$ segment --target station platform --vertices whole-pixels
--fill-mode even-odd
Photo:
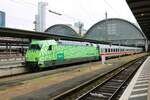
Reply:
[[[138,69],[137,73],[136,73],[131,81],[127,87],[123,94],[119,100],[150,100],[150,55],[141,66],[140,69]]]

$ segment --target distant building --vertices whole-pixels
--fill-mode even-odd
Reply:
[[[0,11],[0,27],[5,27],[5,12]]]
[[[44,31],[46,28],[46,6],[49,4],[45,2],[39,2],[38,5],[38,13],[39,14],[35,15],[35,31],[37,31],[44,32]]]
[[[72,27],[75,31],[76,29],[76,32],[82,36],[85,36],[83,35],[87,32],[86,31],[83,27],[84,27],[84,24],[81,22],[75,22],[73,27]]]

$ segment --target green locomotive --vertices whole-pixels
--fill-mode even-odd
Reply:
[[[97,45],[85,43],[83,41],[82,43],[80,42],[62,41],[61,42],[53,40],[35,40],[30,44],[29,48],[26,53],[25,57],[26,61],[26,66],[35,71],[38,70],[48,67],[50,67],[60,65],[75,63],[80,62],[95,60],[98,60],[99,58],[99,48],[98,50]]]

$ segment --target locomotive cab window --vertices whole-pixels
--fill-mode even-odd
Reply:
[[[32,44],[29,46],[29,50],[40,50],[42,46],[43,45],[36,44]]]
[[[52,50],[52,46],[51,44],[48,48],[48,50]]]

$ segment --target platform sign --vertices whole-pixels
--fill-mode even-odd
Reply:
[[[5,27],[5,12],[0,11],[0,27]]]

